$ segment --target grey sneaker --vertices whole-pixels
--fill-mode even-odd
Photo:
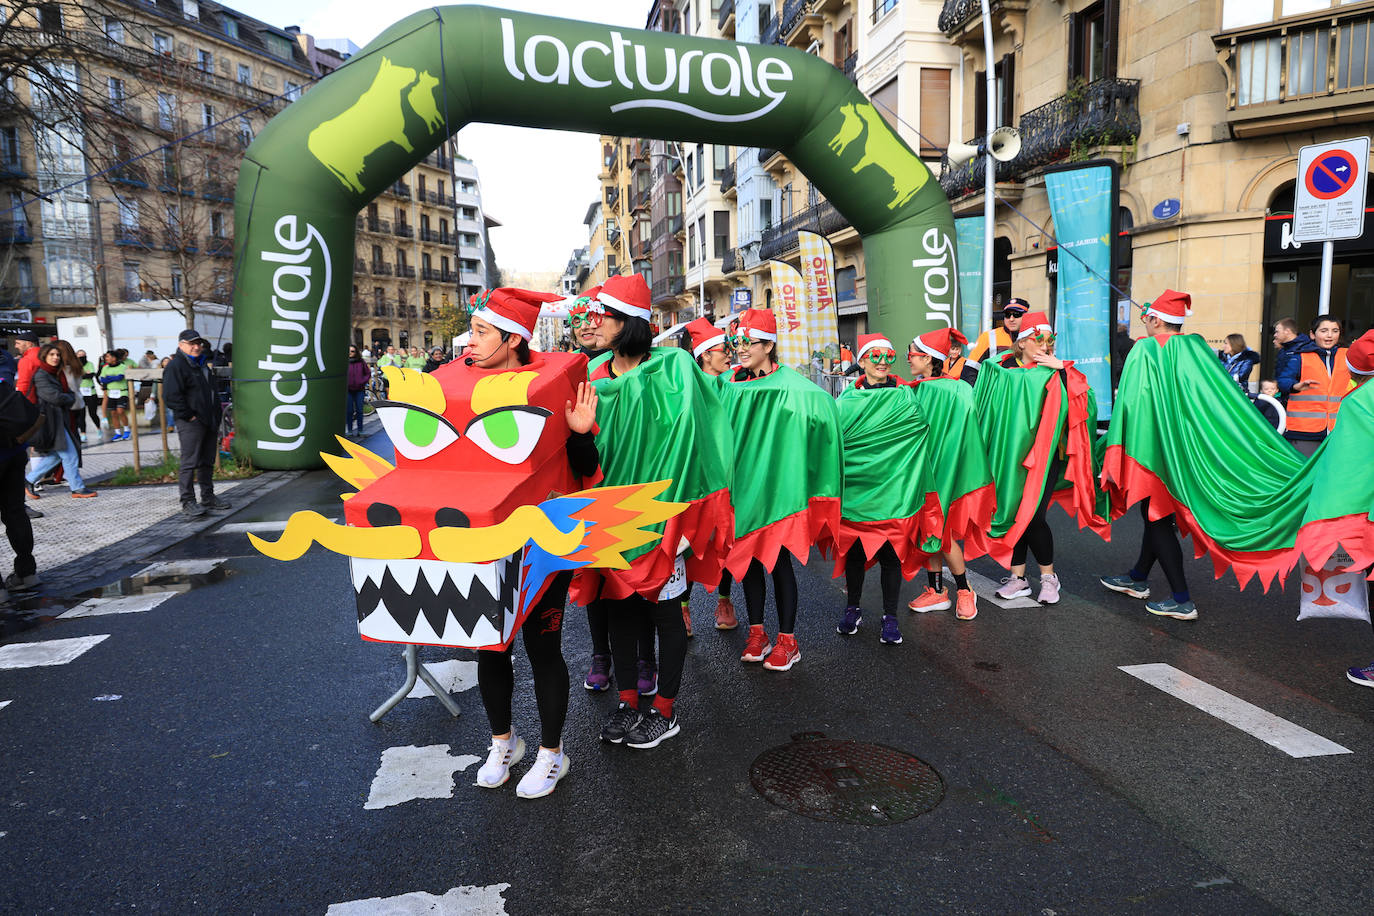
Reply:
[[[202,498],[201,505],[208,510],[226,510],[231,508],[231,504],[227,501],[217,496],[212,495],[207,498]]]
[[[199,504],[194,502],[187,502],[182,505],[181,511],[183,515],[189,518],[198,518],[202,517],[208,513],[207,509]]]
[[[626,703],[621,702],[605,723],[600,734],[601,740],[611,743],[622,743],[628,734],[638,726],[642,717],[638,710]]]
[[[996,590],[995,594],[999,599],[1007,600],[1029,596],[1032,591],[1028,581],[1022,577],[1012,575],[1003,579],[1000,587]]]
[[[1199,616],[1195,604],[1190,600],[1181,603],[1174,601],[1171,597],[1155,602],[1147,602],[1146,609],[1152,614],[1182,620],[1195,620]]]
[[[1101,584],[1111,590],[1119,592],[1138,599],[1144,599],[1150,597],[1150,590],[1147,582],[1133,579],[1128,573],[1127,575],[1107,576],[1100,577]]]
[[[1040,604],[1049,605],[1057,604],[1060,599],[1060,584],[1056,574],[1043,574],[1041,578],[1041,587],[1036,599]]]

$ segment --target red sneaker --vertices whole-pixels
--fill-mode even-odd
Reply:
[[[768,656],[770,649],[769,641],[762,624],[758,625],[751,625],[746,645],[741,656],[741,662],[761,662]]]
[[[802,657],[794,634],[779,634],[778,640],[776,644],[763,665],[765,669],[776,671],[787,671]]]
[[[739,625],[735,609],[730,598],[723,597],[719,599],[715,614],[715,627],[719,630],[733,630]]]
[[[957,591],[957,600],[956,617],[961,620],[971,620],[977,616],[977,597],[975,592],[970,589],[962,589]]]
[[[909,609],[914,612],[923,613],[950,609],[951,604],[947,588],[939,592],[928,586],[923,593],[909,603]]]

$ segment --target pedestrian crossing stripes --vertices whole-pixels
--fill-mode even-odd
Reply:
[[[508,883],[486,886],[463,886],[451,889],[441,896],[423,892],[414,892],[386,898],[372,898],[330,905],[325,916],[381,916],[385,914],[424,914],[428,916],[507,916],[503,893],[511,887]]]
[[[0,701],[0,709],[2,709],[10,704],[12,701],[8,700]]]
[[[1157,663],[1119,667],[1125,672],[1263,741],[1295,758],[1353,753],[1348,749],[1304,728],[1266,711],[1167,664]]]
[[[62,619],[147,612],[179,593],[169,591],[110,598],[97,597],[89,599],[58,616]]]
[[[432,798],[452,798],[455,790],[454,773],[465,770],[483,758],[471,755],[449,756],[450,745],[444,744],[423,747],[413,746],[392,747],[385,750],[364,808],[370,810],[393,806],[417,799]]]
[[[16,669],[34,667],[64,665],[76,659],[107,638],[108,634],[0,646],[0,669]]]

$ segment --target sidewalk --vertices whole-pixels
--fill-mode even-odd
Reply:
[[[101,486],[118,468],[132,464],[132,441],[82,445],[82,476],[100,495],[92,499],[73,499],[66,484],[45,486],[39,500],[27,500],[28,505],[44,513],[44,518],[32,520],[37,566],[45,594],[66,595],[108,582],[120,570],[214,526],[303,473],[299,471],[268,471],[248,480],[216,482],[215,493],[230,502],[233,509],[192,519],[181,515],[177,485]],[[140,427],[140,459],[147,464],[158,464],[163,458],[160,430]],[[364,430],[369,435],[382,429],[374,414],[366,416]],[[0,572],[9,574],[12,561],[7,551],[0,553]],[[179,450],[175,433],[168,434],[168,450],[175,455]]]

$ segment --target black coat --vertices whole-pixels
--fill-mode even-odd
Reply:
[[[178,422],[195,422],[213,431],[218,430],[222,409],[212,378],[209,361],[199,367],[193,364],[184,352],[178,351],[164,370],[163,377],[165,404],[172,412]]]
[[[45,418],[45,424],[28,444],[36,451],[44,453],[56,451],[66,444],[61,441],[62,430],[67,429],[75,396],[63,389],[62,383],[57,376],[41,367],[34,374],[33,382],[39,411]]]

